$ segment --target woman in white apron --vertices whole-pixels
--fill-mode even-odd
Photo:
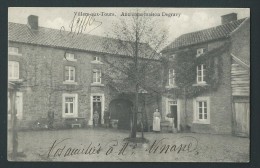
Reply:
[[[160,132],[160,124],[161,116],[157,108],[153,115],[153,131],[158,132]]]

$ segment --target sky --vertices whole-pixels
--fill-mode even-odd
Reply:
[[[208,28],[216,26],[221,24],[221,16],[226,14],[233,13],[237,13],[239,19],[247,17],[250,17],[250,8],[140,8],[142,11],[143,9],[147,12],[160,13],[161,16],[157,17],[159,26],[160,27],[168,29],[168,43],[172,42],[174,39],[183,34]],[[107,36],[108,30],[114,22],[118,21],[118,18],[126,18],[125,16],[121,16],[122,12],[130,12],[134,9],[128,8],[102,8],[98,7],[94,8],[74,8],[49,7],[10,7],[8,13],[8,21],[11,22],[26,24],[27,22],[27,17],[30,15],[37,15],[39,18],[39,26],[44,27],[60,29],[63,25],[67,31],[71,22],[74,16],[74,12],[78,12],[89,13],[93,12],[98,13],[102,12],[107,13],[113,13],[117,16],[95,16],[95,19],[103,24],[94,30],[88,33],[90,34],[102,36]],[[181,15],[175,16],[170,17],[166,16],[162,16],[163,12],[164,14],[177,13]]]

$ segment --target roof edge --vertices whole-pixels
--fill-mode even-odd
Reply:
[[[228,35],[231,36],[237,31],[244,25],[246,21],[250,19],[250,17],[246,17],[244,21],[235,29]]]
[[[160,52],[164,53],[167,52],[171,50],[177,50],[188,47],[193,46],[200,44],[211,42],[213,42],[219,40],[225,40],[231,37],[227,36],[226,36],[224,37],[218,38],[210,40],[197,43],[186,45],[180,47],[172,48],[168,49],[164,51],[163,50]]]
[[[219,38],[211,40],[201,42],[187,45],[184,45],[180,47],[173,48],[167,49],[167,47],[171,45],[176,39],[184,35],[191,34],[189,33],[194,33],[207,30],[210,29],[220,26],[221,26],[223,25],[218,25],[213,27],[212,27],[204,29],[203,29],[196,31],[191,32],[183,34],[179,36],[173,41],[163,49],[162,48],[161,52],[166,52],[173,49],[178,49],[182,47],[187,47],[193,45],[195,45],[208,42],[211,41],[218,40],[223,38],[227,38],[225,37]],[[238,27],[227,35],[228,38],[231,34],[233,32],[239,28],[244,22],[250,18],[251,17],[244,17],[246,18],[242,18],[235,21],[243,20],[242,23],[240,23]],[[229,24],[231,23],[226,23]]]
[[[105,55],[104,54],[116,56],[127,57],[128,57],[128,58],[133,56],[129,55],[125,55],[112,53],[107,52],[103,52],[91,50],[81,49],[68,47],[64,47],[52,45],[48,45],[40,44],[32,43],[17,41],[12,40],[8,40],[8,41],[16,43],[27,44],[35,46],[36,45],[47,47],[50,47],[60,49],[65,49],[65,50],[69,49],[82,52],[88,52],[101,54]],[[139,57],[142,59],[148,60],[159,61],[160,59],[161,58],[156,59],[152,58],[147,58]],[[155,51],[157,54],[158,56],[159,54],[159,53]],[[153,50],[152,47],[151,49]]]

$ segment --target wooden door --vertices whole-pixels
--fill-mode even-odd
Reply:
[[[174,126],[176,129],[178,124],[177,121],[178,121],[177,118],[178,117],[177,114],[177,105],[171,105],[170,107],[171,113],[174,118]]]
[[[234,103],[235,119],[235,134],[239,136],[249,136],[250,122],[250,112],[249,103],[247,102],[236,102]]]

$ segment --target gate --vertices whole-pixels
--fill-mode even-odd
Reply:
[[[249,102],[234,102],[234,106],[233,104],[234,110],[234,130],[236,135],[238,136],[249,137],[250,129],[250,106]]]

